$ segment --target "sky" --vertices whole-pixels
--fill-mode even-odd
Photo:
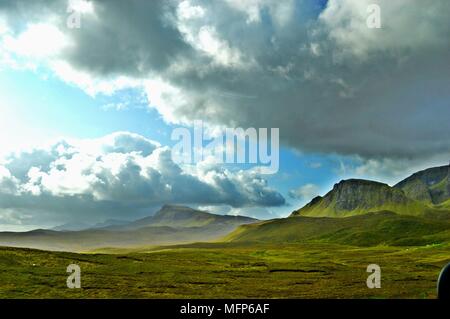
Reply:
[[[69,223],[98,223],[110,218],[132,220],[149,215],[165,204],[183,204],[221,214],[245,215],[263,219],[285,217],[318,195],[325,195],[337,181],[349,178],[373,179],[392,185],[419,169],[447,164],[450,157],[450,64],[450,3],[446,0],[321,0],[246,0],[123,1],[115,0],[0,0],[0,230],[27,230]],[[190,164],[174,162],[171,151],[178,142],[170,137],[176,128],[186,128],[192,133],[195,121],[202,121],[209,137],[220,136],[224,128],[279,128],[279,170],[268,175],[260,170],[264,163],[224,164],[212,162],[209,157]],[[380,28],[368,28],[369,6],[375,3],[380,7]]]

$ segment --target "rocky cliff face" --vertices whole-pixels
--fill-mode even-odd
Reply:
[[[331,203],[335,202],[336,209],[341,210],[369,209],[382,206],[388,203],[405,204],[411,201],[406,197],[404,193],[385,184],[363,180],[356,180],[348,180],[342,181],[334,186],[333,191],[328,194],[330,195],[325,197],[326,201]]]
[[[411,215],[419,215],[421,210],[425,209],[425,206],[418,202],[407,197],[401,189],[393,188],[386,184],[365,180],[351,179],[349,180],[344,180],[334,185],[333,189],[323,197],[318,197],[313,200],[307,205],[301,209],[293,213],[294,216],[298,215],[320,217],[344,217],[364,214],[370,212],[382,211],[384,210],[393,211],[400,214]]]

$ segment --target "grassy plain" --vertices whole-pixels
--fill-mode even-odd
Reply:
[[[441,268],[450,261],[450,247],[448,243],[420,246],[389,247],[385,246],[359,247],[326,243],[296,243],[288,244],[233,242],[229,243],[212,243],[159,247],[145,247],[133,249],[104,249],[99,251],[79,254],[75,253],[53,252],[16,248],[0,248],[0,298],[435,298],[436,281]],[[366,266],[373,263],[380,265],[382,272],[382,288],[369,290],[366,285],[367,275]],[[66,284],[66,267],[73,263],[81,265],[81,289],[67,289]]]

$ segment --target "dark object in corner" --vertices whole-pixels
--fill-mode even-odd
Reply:
[[[437,288],[438,292],[438,298],[441,299],[450,300],[450,263],[445,266],[441,272],[438,280],[438,284]]]

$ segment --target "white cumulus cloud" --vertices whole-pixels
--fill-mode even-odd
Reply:
[[[231,171],[220,166],[204,165],[189,167],[182,167],[173,162],[170,149],[136,134],[125,132],[119,132],[98,139],[82,140],[62,140],[45,147],[9,154],[2,162],[0,169],[0,215],[3,210],[10,209],[21,211],[35,221],[57,219],[64,220],[65,217],[94,220],[100,220],[106,217],[136,217],[141,211],[166,203],[175,203],[197,205],[228,205],[232,207],[284,206],[284,197],[269,186],[266,180],[251,170]]]

